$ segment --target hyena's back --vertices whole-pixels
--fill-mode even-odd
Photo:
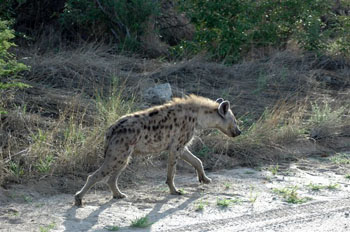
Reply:
[[[157,107],[144,111],[137,112],[131,115],[127,115],[118,120],[114,125],[109,128],[106,137],[106,144],[110,150],[122,150],[129,149],[131,145],[135,153],[143,154],[146,153],[155,153],[169,149],[172,146],[183,146],[192,138],[197,118],[194,110],[190,110],[190,112],[186,112],[185,106],[173,105],[164,105],[166,106]]]

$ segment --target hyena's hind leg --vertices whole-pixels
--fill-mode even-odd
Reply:
[[[127,195],[121,192],[119,188],[118,187],[118,179],[122,171],[125,169],[129,162],[131,155],[132,154],[128,154],[126,155],[122,155],[120,158],[115,164],[113,168],[114,171],[111,174],[107,182],[108,185],[113,194],[113,198],[119,198],[117,199],[125,198]]]
[[[185,147],[184,150],[181,155],[181,158],[191,165],[195,168],[198,176],[199,182],[207,184],[211,182],[211,180],[210,178],[206,176],[201,160],[191,153],[187,147]]]
[[[106,159],[105,161],[100,168],[93,173],[94,174],[89,175],[85,184],[82,189],[75,194],[75,205],[78,206],[82,206],[82,199],[83,197],[90,188],[98,182],[100,181],[106,176],[110,173],[111,169],[109,162],[108,163]]]

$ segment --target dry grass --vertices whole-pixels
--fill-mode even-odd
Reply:
[[[306,100],[305,102],[295,103],[278,102],[272,110],[266,110],[264,114],[255,122],[248,127],[243,128],[243,134],[236,138],[232,139],[214,131],[202,136],[202,140],[205,146],[209,148],[212,153],[235,158],[230,160],[219,158],[215,158],[215,162],[212,162],[216,168],[231,167],[238,164],[253,165],[261,164],[261,162],[274,162],[281,160],[295,159],[299,156],[305,155],[301,150],[294,156],[289,149],[290,146],[303,143],[313,147],[313,143],[317,142],[316,139],[323,139],[320,143],[327,148],[327,145],[325,140],[342,136],[342,131],[350,126],[350,105],[337,105],[332,107],[326,102],[315,107],[315,103],[310,104]],[[319,133],[315,135],[315,130]],[[197,150],[201,148],[196,147]]]
[[[1,156],[0,169],[3,174],[0,181],[6,179],[12,181],[20,181],[29,177],[40,176],[44,176],[62,173],[66,174],[69,173],[75,174],[89,172],[97,168],[101,158],[105,132],[107,128],[122,115],[131,111],[133,105],[133,101],[123,101],[122,94],[123,85],[116,82],[110,89],[109,97],[105,98],[100,95],[96,95],[94,115],[86,115],[90,112],[87,104],[85,108],[81,106],[81,96],[73,97],[63,110],[58,113],[57,119],[42,117],[38,114],[31,114],[20,108],[5,115],[1,122],[0,127],[7,136],[3,141]]]
[[[113,49],[104,45],[96,44],[84,44],[75,49],[59,48],[54,51],[49,51],[42,54],[38,49],[34,48],[23,51],[24,58],[20,60],[31,67],[30,70],[26,76],[26,80],[28,80],[52,87],[86,94],[91,97],[96,94],[96,89],[107,88],[110,84],[111,77],[122,77],[126,79],[130,82],[128,86],[135,86],[135,79],[139,79],[140,73],[149,72],[157,68],[159,65],[156,61],[152,61],[131,57],[122,56],[113,54]]]
[[[9,114],[2,114],[0,122],[0,185],[4,180],[13,181],[21,181],[26,177],[50,175],[60,173],[83,173],[90,172],[98,166],[106,128],[122,115],[130,111],[133,106],[134,97],[132,93],[134,88],[125,89],[129,74],[146,71],[154,67],[146,61],[134,58],[112,55],[106,47],[91,45],[72,50],[52,51],[42,54],[37,50],[26,51],[22,60],[32,67],[26,75],[26,81],[33,87],[19,91],[15,91],[10,94],[1,92],[0,104],[7,110]],[[123,74],[124,79],[119,83],[113,82],[117,74]]]
[[[90,122],[86,123],[87,111],[81,110],[79,99],[72,99],[69,105],[60,113],[58,118],[44,121],[36,114],[30,114],[18,109],[7,116],[6,125],[2,123],[2,128],[11,128],[16,134],[8,134],[7,143],[4,147],[0,163],[3,176],[9,180],[18,181],[25,177],[44,176],[62,173],[78,175],[95,170],[102,159],[104,135],[107,127],[123,114],[130,112],[133,106],[133,102],[124,102],[121,92],[114,88],[109,98],[96,97],[95,106],[97,111]],[[214,130],[204,131],[202,137],[203,144],[195,145],[195,151],[209,168],[215,168],[230,167],[237,164],[237,160],[242,164],[255,165],[265,161],[274,162],[281,159],[291,158],[287,148],[290,144],[313,140],[315,129],[323,131],[323,139],[336,136],[342,128],[350,126],[349,107],[342,106],[337,108],[331,108],[328,103],[316,105],[303,102],[296,104],[281,102],[272,109],[265,112],[260,119],[249,126],[243,126],[243,134],[237,138],[231,139]],[[26,136],[21,139],[20,134]]]
[[[329,88],[340,93],[347,89],[350,85],[349,74],[350,76],[350,65],[332,58],[333,57],[321,57],[319,58],[312,54],[298,54],[292,51],[286,51],[277,51],[269,56],[244,62],[230,66],[207,61],[202,57],[197,57],[189,61],[170,63],[152,72],[146,74],[145,77],[162,82],[169,82],[174,88],[176,95],[193,93],[215,99],[219,97],[230,100],[233,107],[234,112],[240,116],[248,114],[255,120],[259,119],[267,106],[271,108],[282,99],[286,99],[290,102],[302,101],[306,98],[311,101],[315,101],[325,95],[330,96]]]

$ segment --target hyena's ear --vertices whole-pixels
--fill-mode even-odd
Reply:
[[[225,100],[223,98],[219,98],[215,101],[220,104],[221,103]]]
[[[227,113],[230,108],[230,102],[228,101],[224,101],[222,102],[221,102],[218,108],[218,112],[221,117],[225,118],[225,117]]]

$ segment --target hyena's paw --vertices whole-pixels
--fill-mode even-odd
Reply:
[[[183,195],[184,193],[184,191],[180,191],[176,189],[170,192],[172,196],[173,195]]]
[[[212,180],[208,177],[204,175],[205,176],[200,177],[199,180],[200,183],[208,184],[212,182]]]
[[[75,195],[75,201],[74,205],[78,207],[82,207],[82,199],[78,196],[80,195]]]
[[[120,194],[113,195],[113,199],[122,199],[127,197],[127,195],[123,193],[118,193]]]

